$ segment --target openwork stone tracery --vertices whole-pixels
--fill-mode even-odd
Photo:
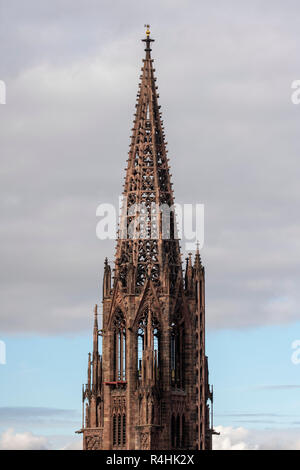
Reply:
[[[124,189],[122,213],[117,241],[113,280],[109,262],[105,260],[103,284],[103,321],[99,326],[97,308],[95,312],[93,342],[93,354],[89,356],[88,369],[88,382],[83,389],[83,449],[211,449],[211,432],[208,401],[213,399],[209,385],[207,359],[205,355],[205,327],[204,270],[198,250],[194,260],[188,257],[184,276],[173,208],[174,201],[169,169],[165,139],[150,47],[153,40],[148,29],[144,41],[146,47],[134,118]],[[162,205],[169,209],[169,218],[166,225]]]

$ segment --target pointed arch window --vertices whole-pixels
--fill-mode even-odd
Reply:
[[[114,381],[126,381],[126,334],[125,321],[123,313],[119,309],[115,315],[114,321],[113,336],[113,346],[114,350],[113,359],[113,365]]]
[[[156,380],[159,375],[160,347],[160,333],[159,324],[153,312],[148,308],[146,308],[139,322],[137,332],[137,375],[139,380],[147,380],[147,367],[145,367],[145,354],[147,350],[149,354],[147,356],[152,362],[153,379]]]

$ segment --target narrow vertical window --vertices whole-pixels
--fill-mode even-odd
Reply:
[[[185,334],[184,323],[181,328],[180,347],[181,364],[180,381],[180,388],[184,389],[185,387]]]
[[[155,327],[153,331],[154,337],[154,351],[156,351],[158,355],[158,342],[159,342],[158,337],[158,329],[156,328]]]
[[[114,350],[113,359],[113,369],[114,379],[116,379],[117,373],[117,363],[116,359],[117,343],[117,335],[116,331],[114,331],[113,336],[113,352]]]
[[[153,331],[154,339],[153,343],[154,345],[154,355],[155,371],[156,377],[158,380],[160,373],[160,360],[159,341],[159,332],[158,328],[155,327]]]
[[[142,374],[142,362],[144,346],[144,330],[141,328],[139,328],[138,331],[138,355],[137,353],[138,361],[138,377],[141,378]]]
[[[180,448],[180,417],[181,416],[177,415],[176,422],[176,448]]]
[[[181,448],[183,449],[185,448],[186,438],[186,431],[185,420],[185,416],[183,413],[182,417],[181,434]]]
[[[123,414],[123,426],[122,441],[123,446],[127,445],[126,444],[126,416],[127,415]]]
[[[199,291],[200,295],[200,306],[202,307],[203,300],[202,295],[202,281],[200,281],[200,289],[199,287],[200,293]]]
[[[126,332],[124,328],[123,333],[123,369],[122,374],[123,372],[122,380],[125,380],[126,378]]]
[[[117,441],[117,426],[116,415],[113,415],[113,445],[116,445]]]
[[[155,369],[154,376],[158,378],[159,372],[160,353],[159,350],[160,346],[159,335],[159,324],[152,311],[151,311],[146,308],[140,320],[137,331],[137,376],[140,381],[143,375],[143,380],[146,380],[146,376],[147,368],[143,368],[143,359],[145,351],[153,355],[153,360],[155,365]]]
[[[120,447],[121,443],[121,416],[122,415],[118,414],[118,444]]]
[[[118,310],[115,315],[114,323],[113,342],[114,353],[113,358],[113,372],[115,381],[121,381],[126,380],[126,336],[125,321],[122,311]]]
[[[185,361],[184,354],[185,356],[184,335],[184,324],[179,325],[179,326],[172,322],[171,327],[170,350],[171,384],[172,386],[177,388],[184,389],[184,375]]]
[[[118,370],[117,379],[120,380],[121,380],[121,376],[122,362],[122,334],[120,330],[118,333]]]
[[[171,382],[173,386],[175,385],[175,381],[176,379],[175,375],[176,367],[176,340],[174,331],[172,331],[171,336]]]
[[[182,363],[181,350],[181,332],[179,328],[175,337],[175,362],[176,360],[175,375],[176,379],[175,382],[177,387],[180,388],[180,383],[181,367]]]
[[[175,417],[173,413],[171,420],[171,447],[174,448],[175,446]]]

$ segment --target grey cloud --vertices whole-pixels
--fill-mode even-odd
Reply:
[[[0,107],[1,164],[0,291],[1,295],[0,326],[2,332],[41,332],[51,334],[82,331],[90,326],[89,316],[93,304],[101,301],[101,275],[104,256],[114,257],[114,242],[96,240],[96,207],[101,202],[116,202],[122,186],[139,73],[143,51],[139,43],[145,21],[150,21],[156,40],[153,51],[171,162],[176,200],[180,202],[204,202],[206,212],[203,257],[207,275],[207,321],[211,328],[241,328],[299,321],[299,197],[299,108],[290,102],[290,83],[299,77],[298,33],[300,24],[298,2],[252,2],[246,6],[230,0],[223,9],[215,2],[209,3],[172,1],[152,2],[148,10],[135,0],[124,6],[124,2],[54,1],[42,7],[40,2],[30,0],[25,3],[0,1],[4,41],[0,42],[1,76],[7,83],[7,105]]]
[[[72,417],[77,416],[77,412],[74,410],[61,409],[41,407],[0,407],[0,419],[9,417],[12,418],[16,417],[23,418],[45,417],[58,416],[64,416],[64,417],[68,416]]]
[[[31,407],[0,407],[0,423],[1,429],[16,429],[21,432],[27,431],[28,429],[33,430],[41,430],[50,428],[53,429],[65,429],[68,433],[70,428],[75,429],[80,427],[81,419],[80,413],[74,410],[68,410],[51,408]]]
[[[46,437],[42,436],[38,436],[34,435],[30,432],[19,433],[15,433],[13,429],[9,429],[5,431],[0,435],[0,450],[47,450],[49,445]]]
[[[272,425],[272,427],[280,426],[285,428],[288,426],[295,425],[299,424],[294,419],[298,416],[294,414],[293,415],[278,413],[240,413],[215,414],[216,419],[225,417],[232,418],[234,423],[245,424],[257,424]]]
[[[2,432],[0,436],[0,450],[82,450],[82,438],[77,436],[65,435],[61,435],[57,434],[48,436],[34,434],[27,430],[20,432],[12,428],[9,428]]]
[[[243,427],[231,427],[217,426],[216,429],[221,434],[218,436],[213,436],[213,446],[214,450],[299,450],[300,446],[300,437],[299,430],[294,428],[274,429],[246,429]]]

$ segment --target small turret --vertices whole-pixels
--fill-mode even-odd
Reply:
[[[201,270],[203,267],[200,254],[199,247],[199,242],[197,242],[197,247],[195,256],[194,265],[194,269],[197,270]]]
[[[193,287],[193,272],[192,259],[192,255],[190,252],[188,258],[186,258],[186,262],[185,281],[185,288],[186,292],[189,296],[190,293],[192,293]]]

